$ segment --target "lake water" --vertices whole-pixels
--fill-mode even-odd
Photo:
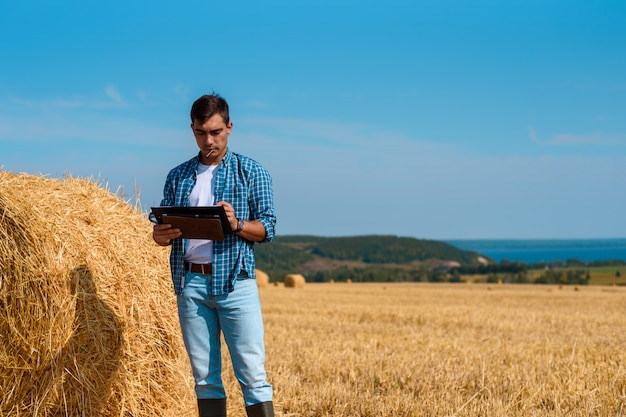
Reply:
[[[543,262],[566,261],[570,259],[576,259],[587,262],[599,261],[618,260],[626,261],[626,238],[618,239],[579,239],[571,240],[567,239],[547,240],[451,240],[447,242],[461,249],[475,251],[491,258],[498,262],[503,260],[523,262],[529,264]]]

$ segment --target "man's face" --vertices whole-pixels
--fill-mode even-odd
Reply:
[[[232,128],[232,122],[225,124],[221,115],[215,114],[203,123],[197,120],[192,121],[191,127],[201,154],[200,162],[205,165],[217,165],[226,153],[228,138]]]

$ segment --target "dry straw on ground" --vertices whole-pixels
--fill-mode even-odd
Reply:
[[[167,249],[156,247],[150,238],[151,226],[141,213],[92,181],[69,177],[62,181],[0,171],[0,417],[27,416],[169,416],[182,415],[193,406],[193,392],[187,360],[179,335],[175,302],[168,270]]]
[[[309,284],[300,291],[272,287],[261,292],[265,323],[268,375],[275,389],[275,400],[284,417],[416,417],[505,417],[589,417],[626,416],[626,335],[624,324],[626,313],[626,288],[583,286],[577,291],[570,287],[524,285],[446,284],[350,284]]]

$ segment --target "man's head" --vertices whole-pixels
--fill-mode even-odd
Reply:
[[[199,98],[193,103],[190,114],[191,118],[191,122],[198,121],[202,123],[211,117],[216,114],[220,114],[225,124],[229,124],[230,120],[229,115],[229,106],[225,99],[216,94],[204,95]]]
[[[217,165],[222,159],[227,152],[228,138],[232,128],[232,123],[229,119],[229,113],[227,101],[215,94],[213,95],[206,95],[201,97],[193,103],[191,111],[191,127],[200,151],[200,163],[207,165]]]

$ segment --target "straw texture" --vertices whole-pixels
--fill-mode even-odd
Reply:
[[[268,286],[269,284],[270,278],[268,274],[261,270],[257,269],[255,269],[256,281],[258,289],[259,288],[264,288]]]
[[[306,280],[303,275],[299,274],[287,274],[284,279],[284,286],[287,288],[304,288],[306,283]]]
[[[63,180],[0,171],[0,417],[27,416],[184,416],[194,409],[193,385],[178,326],[175,301],[168,270],[167,249],[156,246],[151,238],[151,225],[140,212],[91,180],[68,177]]]

